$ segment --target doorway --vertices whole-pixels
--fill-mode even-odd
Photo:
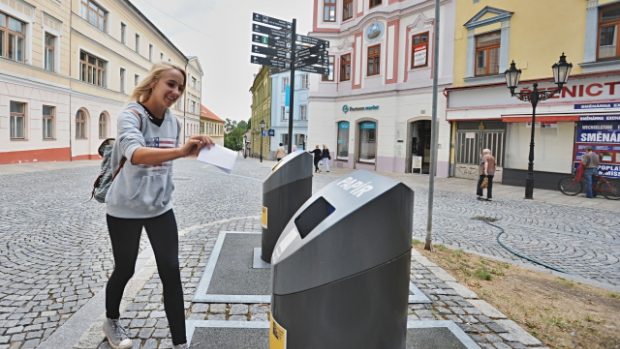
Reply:
[[[408,152],[406,171],[408,173],[415,173],[428,174],[430,169],[431,131],[431,120],[418,120],[420,121],[410,122],[408,132],[409,136],[408,143]]]

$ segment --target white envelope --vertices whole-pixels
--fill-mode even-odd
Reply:
[[[197,160],[213,165],[227,173],[231,172],[235,164],[238,154],[237,152],[216,144],[208,148],[205,147],[200,150]]]

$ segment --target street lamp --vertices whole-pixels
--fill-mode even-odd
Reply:
[[[259,124],[260,126],[261,133],[260,134],[260,156],[259,154],[260,162],[264,161],[263,160],[263,134],[265,127],[265,121],[263,120],[261,120]]]
[[[246,158],[247,158],[247,143],[248,143],[247,139],[247,135],[244,135],[243,138],[243,143],[242,147],[243,151],[243,157]]]
[[[538,84],[534,82],[532,90],[524,89],[515,93],[521,74],[521,70],[516,68],[516,64],[513,60],[509,69],[504,72],[507,86],[510,90],[511,96],[516,97],[520,100],[530,102],[532,106],[531,135],[529,153],[528,171],[526,179],[525,190],[525,199],[533,199],[534,179],[533,167],[534,159],[534,147],[535,127],[536,107],[539,101],[545,100],[552,97],[561,90],[563,86],[567,81],[572,67],[572,63],[568,63],[563,52],[558,63],[553,64],[552,68],[554,77],[554,82],[557,86],[557,89],[546,90],[538,90]]]

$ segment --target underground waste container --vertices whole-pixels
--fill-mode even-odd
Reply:
[[[400,182],[365,171],[357,171],[331,183],[312,196],[293,216],[278,239],[272,258],[272,304],[270,322],[270,348],[277,348],[286,342],[286,348],[303,349],[405,349],[406,336],[414,192]]]
[[[263,204],[261,216],[262,235],[261,244],[261,259],[270,264],[273,249],[280,235],[286,224],[297,210],[312,194],[313,158],[311,154],[301,151],[288,154],[273,167],[272,171],[263,184]]]

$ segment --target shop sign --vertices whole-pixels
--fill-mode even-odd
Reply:
[[[605,109],[616,108],[620,108],[620,103],[589,103],[587,104],[576,104],[574,105],[574,109],[578,109],[582,110],[589,109]]]
[[[580,116],[580,121],[620,121],[620,114],[616,115],[584,115]]]
[[[601,162],[598,170],[607,171],[603,176],[615,178],[620,178],[620,115],[594,116],[581,116],[582,122],[577,123],[577,128],[574,153],[574,167],[578,166],[587,146],[591,146],[595,152],[599,155]],[[608,118],[618,117],[616,120],[602,120]],[[600,121],[594,119],[598,117]]]
[[[351,111],[352,112],[359,111],[378,110],[380,106],[376,105],[372,105],[360,107],[356,107],[344,104],[342,108],[343,113],[345,113],[345,114]]]

